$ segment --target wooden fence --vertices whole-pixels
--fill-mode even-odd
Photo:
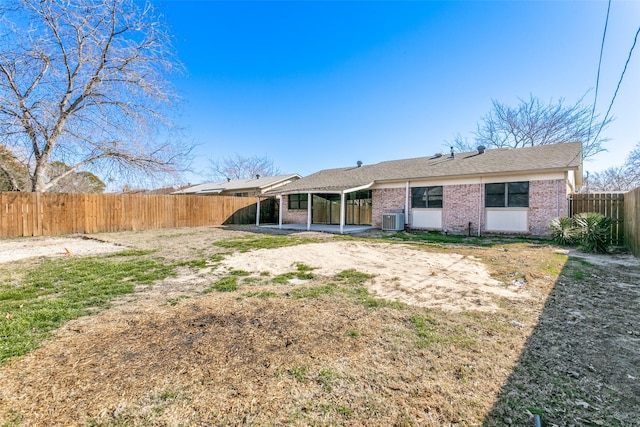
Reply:
[[[624,230],[626,246],[628,246],[636,257],[640,257],[640,187],[625,194],[625,204],[624,208],[625,220],[625,230]]]
[[[625,194],[621,193],[593,193],[589,194],[572,194],[569,201],[570,217],[579,213],[592,212],[599,213],[612,219],[612,223],[610,233],[611,244],[615,246],[623,246],[625,243]]]
[[[39,236],[136,230],[182,227],[211,226],[235,223],[255,223],[256,198],[219,196],[151,195],[127,194],[75,194],[0,192],[0,237]]]

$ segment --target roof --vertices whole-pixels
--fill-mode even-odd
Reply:
[[[453,158],[449,155],[438,155],[408,159],[387,161],[375,164],[323,170],[270,192],[283,194],[301,192],[343,192],[367,188],[376,183],[425,179],[484,176],[513,173],[544,172],[574,170],[579,171],[578,176],[581,177],[582,161],[582,143],[574,142],[513,149],[506,148],[487,150],[482,154],[477,151],[455,154]]]
[[[301,179],[299,174],[284,175],[246,179],[226,181],[215,183],[206,183],[193,186],[177,191],[171,194],[196,194],[200,195],[213,194],[218,194],[224,192],[235,192],[256,191],[263,192],[285,184],[293,180]]]

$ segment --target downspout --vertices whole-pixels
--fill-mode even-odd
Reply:
[[[283,195],[281,194],[279,195],[278,196],[279,202],[278,217],[279,229],[282,229],[283,208]]]
[[[410,228],[409,225],[409,200],[410,182],[408,181],[406,182],[405,195],[405,207],[404,211],[405,219],[405,225]]]
[[[346,216],[345,211],[345,193],[341,191],[341,196],[340,217],[340,234],[344,234],[345,216]]]
[[[480,177],[479,198],[478,222],[478,226],[477,237],[481,236],[482,213],[483,211],[483,195],[484,191],[483,190],[483,181],[482,177]]]
[[[559,184],[559,180],[556,180],[556,217],[560,217],[559,209],[560,207],[560,203]]]
[[[312,195],[311,193],[307,193],[308,197],[307,216],[307,231],[310,231],[311,227],[312,215]]]
[[[256,227],[259,227],[260,223],[260,210],[261,204],[260,195],[258,195],[257,197],[257,201],[256,220]]]

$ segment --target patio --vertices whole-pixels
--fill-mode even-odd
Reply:
[[[371,230],[377,228],[369,225],[344,225],[341,233],[340,225],[316,224],[311,224],[308,228],[307,224],[271,224],[267,225],[261,225],[259,227],[301,231],[312,231],[329,233],[333,234],[353,234]]]

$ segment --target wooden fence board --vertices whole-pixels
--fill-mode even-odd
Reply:
[[[28,220],[27,220],[29,213],[28,207],[29,199],[28,194],[26,198],[22,200],[22,205],[19,210],[20,219],[19,219],[21,222],[20,226],[23,233],[28,234],[29,232]]]
[[[256,211],[256,198],[221,196],[191,196],[119,194],[72,194],[50,193],[0,193],[0,237],[38,236],[135,230],[182,227],[211,226],[233,223],[234,216],[248,224],[255,223],[255,215],[251,218],[247,217],[246,212]]]
[[[625,194],[625,240],[626,244],[631,250],[636,257],[640,257],[640,187]]]
[[[612,219],[612,223],[610,230],[610,236],[611,244],[617,246],[623,246],[625,243],[625,194],[621,193],[591,193],[589,194],[572,194],[570,200],[570,216],[582,213],[599,213]]]

